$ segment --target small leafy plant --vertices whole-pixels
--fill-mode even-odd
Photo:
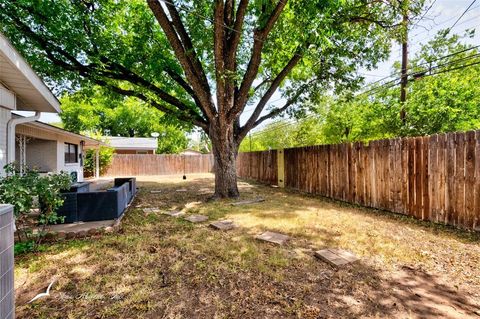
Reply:
[[[7,176],[0,179],[0,202],[14,205],[14,216],[15,214],[18,241],[22,243],[18,247],[18,251],[26,251],[35,250],[41,242],[45,234],[45,229],[48,224],[54,224],[59,222],[63,222],[63,217],[59,217],[56,213],[57,209],[63,204],[63,199],[60,194],[61,190],[70,188],[72,182],[70,176],[66,173],[41,175],[36,171],[25,167],[20,175],[18,167],[13,164],[9,164],[4,167]],[[33,233],[33,227],[37,227],[37,231]],[[38,209],[36,214],[33,209]]]

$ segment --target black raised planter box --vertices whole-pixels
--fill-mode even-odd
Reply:
[[[68,192],[61,194],[64,198],[64,205],[58,209],[57,214],[65,217],[65,223],[69,223],[81,221],[95,221],[115,219],[121,216],[135,195],[136,191],[136,187],[135,178],[131,178],[118,178],[114,180],[114,187],[104,191],[89,192],[89,187],[85,192],[85,186],[81,185],[77,188],[71,188],[72,192]]]

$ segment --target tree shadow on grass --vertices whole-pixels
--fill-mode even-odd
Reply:
[[[371,317],[392,318],[476,318],[479,305],[471,301],[467,292],[450,288],[441,278],[411,269],[406,269],[388,274],[363,263],[359,263],[333,272],[324,272],[324,277],[320,279],[318,284],[312,286],[309,294],[304,296],[305,305],[303,310],[315,313],[314,318],[340,317],[345,318]],[[297,283],[301,285],[300,278],[296,278]]]
[[[65,292],[76,295],[95,291],[108,297],[103,300],[86,299],[66,301],[53,297],[31,306],[22,306],[17,318],[31,318],[35,315],[52,318],[63,318],[70,314],[83,317],[129,318],[133,317],[150,318],[168,317],[199,318],[223,317],[240,318],[353,318],[364,317],[395,318],[413,317],[426,318],[475,318],[478,307],[465,291],[452,288],[442,277],[405,267],[397,271],[384,270],[366,260],[340,269],[335,269],[314,257],[308,245],[308,233],[314,233],[326,246],[337,246],[339,233],[333,229],[317,228],[302,235],[299,229],[291,229],[292,234],[301,234],[285,247],[261,243],[252,238],[250,233],[257,229],[253,226],[226,232],[216,232],[201,225],[185,225],[167,217],[152,218],[153,226],[142,221],[145,217],[140,210],[130,210],[124,221],[124,233],[104,238],[98,245],[85,241],[80,253],[85,254],[83,258],[75,258],[75,250],[66,255],[71,244],[59,245],[54,264],[44,268],[42,274],[29,281],[22,293],[42,292],[56,267],[65,271],[65,277],[54,293]],[[196,200],[195,189],[212,183],[210,178],[196,184],[193,180],[186,187],[193,192],[178,194],[174,189],[184,186],[159,184],[165,193],[151,194],[145,189],[136,201],[151,205],[169,198],[180,205]],[[228,201],[222,201],[214,208],[224,207],[214,218],[223,218],[231,208]],[[116,286],[124,287],[125,294],[121,300],[109,299]],[[259,206],[252,206],[238,211],[239,214],[256,214]],[[294,216],[298,207],[292,205],[278,210]],[[259,192],[268,197],[268,192],[259,186]],[[299,247],[304,249],[302,255],[294,250]],[[18,300],[24,301],[31,295],[25,295]],[[157,182],[147,187],[159,187]],[[79,270],[71,272],[74,267]]]

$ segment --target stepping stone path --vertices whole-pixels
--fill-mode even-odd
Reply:
[[[234,206],[246,205],[250,204],[257,203],[265,201],[265,199],[261,198],[256,198],[258,199],[248,200],[240,201],[232,203],[231,205]]]
[[[208,220],[208,217],[204,215],[191,215],[184,218],[184,219],[190,222],[194,223],[198,223],[203,222]]]
[[[161,212],[160,209],[156,208],[143,208],[143,212],[148,214],[151,213],[159,213]]]
[[[176,192],[187,192],[187,189],[183,188],[181,189],[177,189]]]
[[[355,262],[360,259],[352,253],[344,250],[338,249],[334,249],[330,248],[321,250],[315,252],[315,256],[320,259],[328,263],[333,266],[338,267],[346,265]]]
[[[230,220],[220,220],[222,221],[217,221],[210,223],[210,226],[214,228],[214,229],[227,231],[232,229],[235,228],[235,224]]]
[[[160,190],[151,190],[150,193],[154,194],[163,192]]]
[[[289,241],[289,236],[279,233],[268,231],[265,232],[259,235],[255,236],[256,239],[280,245],[283,245],[288,239]]]
[[[185,213],[181,211],[171,210],[173,211],[164,211],[163,214],[178,218],[184,215],[185,215]]]

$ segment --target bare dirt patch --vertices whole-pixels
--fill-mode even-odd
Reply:
[[[480,239],[478,235],[418,221],[389,213],[359,208],[282,189],[241,182],[242,201],[262,197],[266,201],[250,205],[232,206],[230,200],[207,202],[213,191],[213,180],[210,175],[188,176],[185,182],[180,176],[139,178],[140,193],[126,215],[119,233],[100,237],[54,244],[42,253],[16,257],[17,318],[356,318],[360,317],[397,318],[479,318],[480,292]],[[314,251],[329,247],[349,250],[361,259],[354,264],[336,269],[314,257]],[[195,224],[160,213],[173,210],[208,216],[210,221],[229,219],[239,226],[227,232],[214,231],[207,224]],[[264,231],[274,231],[288,235],[290,239],[283,247],[260,242],[253,237]],[[47,287],[52,277],[57,280],[50,297],[29,306],[25,303]],[[154,210],[144,212],[144,208],[158,208],[161,212]],[[183,187],[187,192],[176,192]],[[162,190],[154,194],[149,190]]]

